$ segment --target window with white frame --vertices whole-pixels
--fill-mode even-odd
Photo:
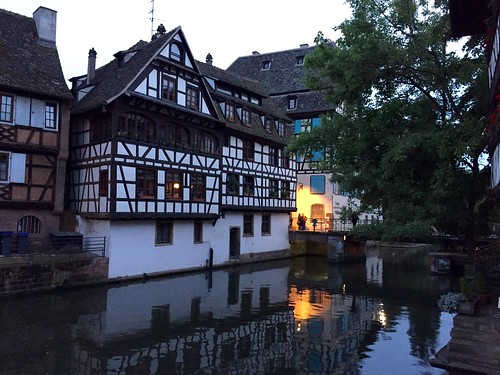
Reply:
[[[54,103],[46,103],[45,110],[45,128],[52,129],[56,129],[57,127],[57,105]]]
[[[5,122],[9,122],[9,123],[13,122],[14,99],[13,95],[9,95],[0,93],[0,121]]]

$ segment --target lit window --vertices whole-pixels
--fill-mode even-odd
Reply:
[[[205,180],[205,176],[201,175],[192,175],[191,178],[190,191],[191,189],[191,200],[196,201],[204,201],[205,199],[205,191],[206,187]]]
[[[262,64],[262,70],[268,70],[270,69],[271,61],[263,61]]]
[[[9,166],[9,154],[7,153],[0,152],[0,181],[6,181],[8,180]]]
[[[14,100],[13,96],[2,94],[0,94],[0,121],[7,122],[12,122],[13,120],[13,104]]]
[[[37,217],[30,215],[22,217],[18,222],[17,227],[17,233],[24,233],[37,234],[41,232],[41,222]]]
[[[56,104],[50,103],[46,103],[45,112],[45,127],[51,129],[56,129],[57,119],[56,112],[56,108],[57,108]]]
[[[107,196],[108,194],[108,183],[109,179],[108,170],[101,170],[99,173],[99,196]]]
[[[162,221],[156,223],[156,243],[157,245],[168,244],[172,244],[173,242],[173,222],[171,221]]]
[[[198,90],[194,88],[188,87],[187,90],[187,107],[194,110],[199,110],[199,94]]]
[[[142,168],[138,168],[137,171],[136,181],[137,189],[136,195],[138,199],[154,199],[156,196],[156,170],[152,169]]]
[[[270,235],[271,233],[271,215],[267,214],[263,214],[262,217],[261,230],[261,234],[264,235]]]
[[[230,122],[234,122],[234,115],[235,109],[234,105],[226,103],[225,110],[225,114],[226,120],[228,120]]]
[[[244,215],[243,222],[243,235],[246,236],[253,236],[254,232],[253,217],[253,215]]]
[[[166,199],[182,199],[182,173],[174,172],[166,172]]]
[[[162,99],[174,102],[176,101],[176,82],[174,78],[165,75],[163,76],[162,91]]]
[[[202,220],[195,220],[194,223],[193,242],[196,243],[202,243],[203,241],[203,224]]]

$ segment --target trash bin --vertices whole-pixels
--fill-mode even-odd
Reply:
[[[6,255],[10,255],[11,251],[12,243],[12,238],[14,233],[10,231],[4,231],[0,232],[0,242],[1,254],[5,256]]]
[[[19,254],[27,254],[28,250],[28,233],[21,232],[17,234],[18,241],[17,246],[18,255]]]

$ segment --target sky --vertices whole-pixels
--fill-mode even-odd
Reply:
[[[159,24],[163,24],[168,32],[180,25],[195,59],[204,61],[209,52],[213,57],[213,64],[225,70],[237,57],[251,55],[254,50],[263,53],[297,48],[302,44],[314,45],[314,39],[320,30],[327,39],[336,40],[340,35],[332,29],[350,16],[350,10],[343,0],[309,0],[305,1],[285,0],[193,0],[189,1],[145,0],[0,0],[0,8],[26,16],[31,17],[36,9],[41,6],[57,11],[57,28],[56,43],[66,81],[73,77],[86,74],[88,53],[89,49],[94,48],[97,53],[96,67],[100,67],[111,61],[116,52],[127,49],[140,40],[151,41],[151,29],[155,31]],[[150,12],[154,3],[154,13]]]

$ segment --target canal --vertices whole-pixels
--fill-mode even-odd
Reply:
[[[387,262],[373,253],[361,264],[327,265],[325,258],[303,257],[165,278],[61,292],[45,295],[2,300],[0,304],[0,374],[225,374],[447,374],[442,370],[431,367],[427,360],[449,341],[453,315],[439,311],[436,302],[439,295],[456,287],[456,280],[447,276],[431,276],[427,268],[414,262]]]

